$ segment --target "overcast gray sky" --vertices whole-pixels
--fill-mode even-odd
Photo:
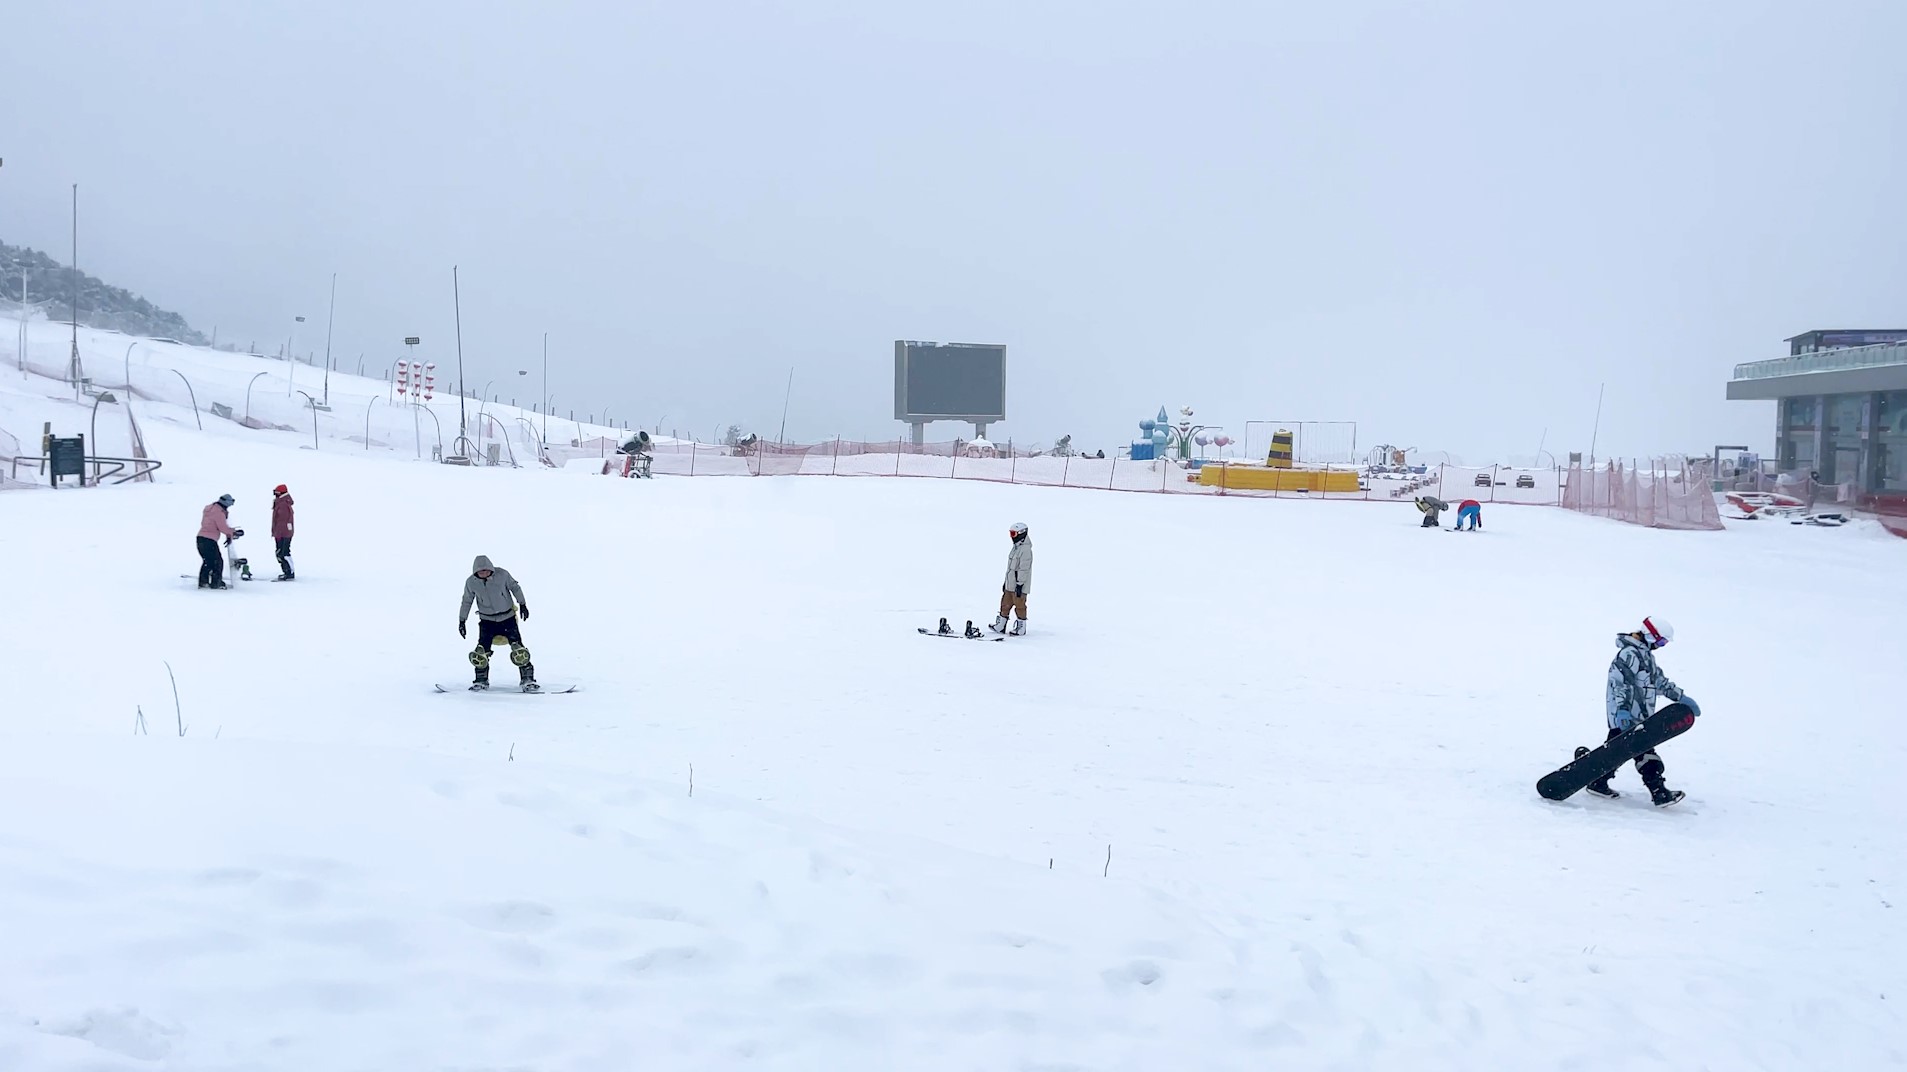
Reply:
[[[275,349],[296,314],[321,327],[331,272],[339,273],[335,352],[383,368],[414,332],[439,364],[454,366],[450,265],[462,266],[464,357],[473,383],[530,367],[548,330],[557,409],[607,409],[708,437],[729,420],[774,432],[789,368],[796,368],[789,437],[892,436],[892,339],[1007,343],[1010,419],[998,434],[1114,447],[1162,403],[1239,430],[1247,419],[1355,419],[1361,440],[1452,450],[1473,459],[1588,446],[1598,384],[1607,381],[1600,451],[1642,455],[1732,441],[1771,446],[1773,406],[1722,401],[1732,363],[1781,354],[1781,338],[1815,327],[1907,327],[1907,3],[1891,0],[1544,3],[1504,0],[1181,3],[822,0],[794,3],[552,3],[71,0],[8,11],[0,54],[0,237],[66,255],[70,183],[81,183],[81,267],[184,313],[200,329]]]

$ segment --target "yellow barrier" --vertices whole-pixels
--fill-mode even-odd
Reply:
[[[1295,491],[1341,493],[1355,493],[1360,490],[1358,473],[1351,470],[1333,470],[1266,468],[1253,465],[1234,465],[1222,466],[1209,464],[1199,468],[1198,483],[1202,486],[1255,491]]]

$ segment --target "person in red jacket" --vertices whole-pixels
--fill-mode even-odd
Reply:
[[[1480,530],[1481,503],[1473,499],[1465,499],[1459,505],[1457,515],[1457,523],[1455,531],[1465,531],[1467,521],[1470,532]]]
[[[291,556],[291,545],[294,532],[294,502],[285,484],[280,484],[273,489],[273,501],[271,531],[275,544],[275,553],[281,568],[281,574],[274,580],[289,581],[296,579]]]

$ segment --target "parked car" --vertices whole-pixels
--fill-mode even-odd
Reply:
[[[1532,474],[1519,474],[1515,482],[1515,486],[1520,489],[1534,489],[1536,485]]]
[[[1491,477],[1489,473],[1479,473],[1474,480],[1474,486],[1487,488],[1491,486]]]

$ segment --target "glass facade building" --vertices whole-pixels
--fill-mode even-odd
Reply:
[[[1855,502],[1880,514],[1907,518],[1907,330],[1860,330],[1813,331],[1789,340],[1791,356],[1737,365],[1726,389],[1729,399],[1776,401],[1777,409],[1775,456],[1778,471],[1813,475],[1817,484],[1850,487]],[[1844,340],[1865,345],[1833,345]]]

